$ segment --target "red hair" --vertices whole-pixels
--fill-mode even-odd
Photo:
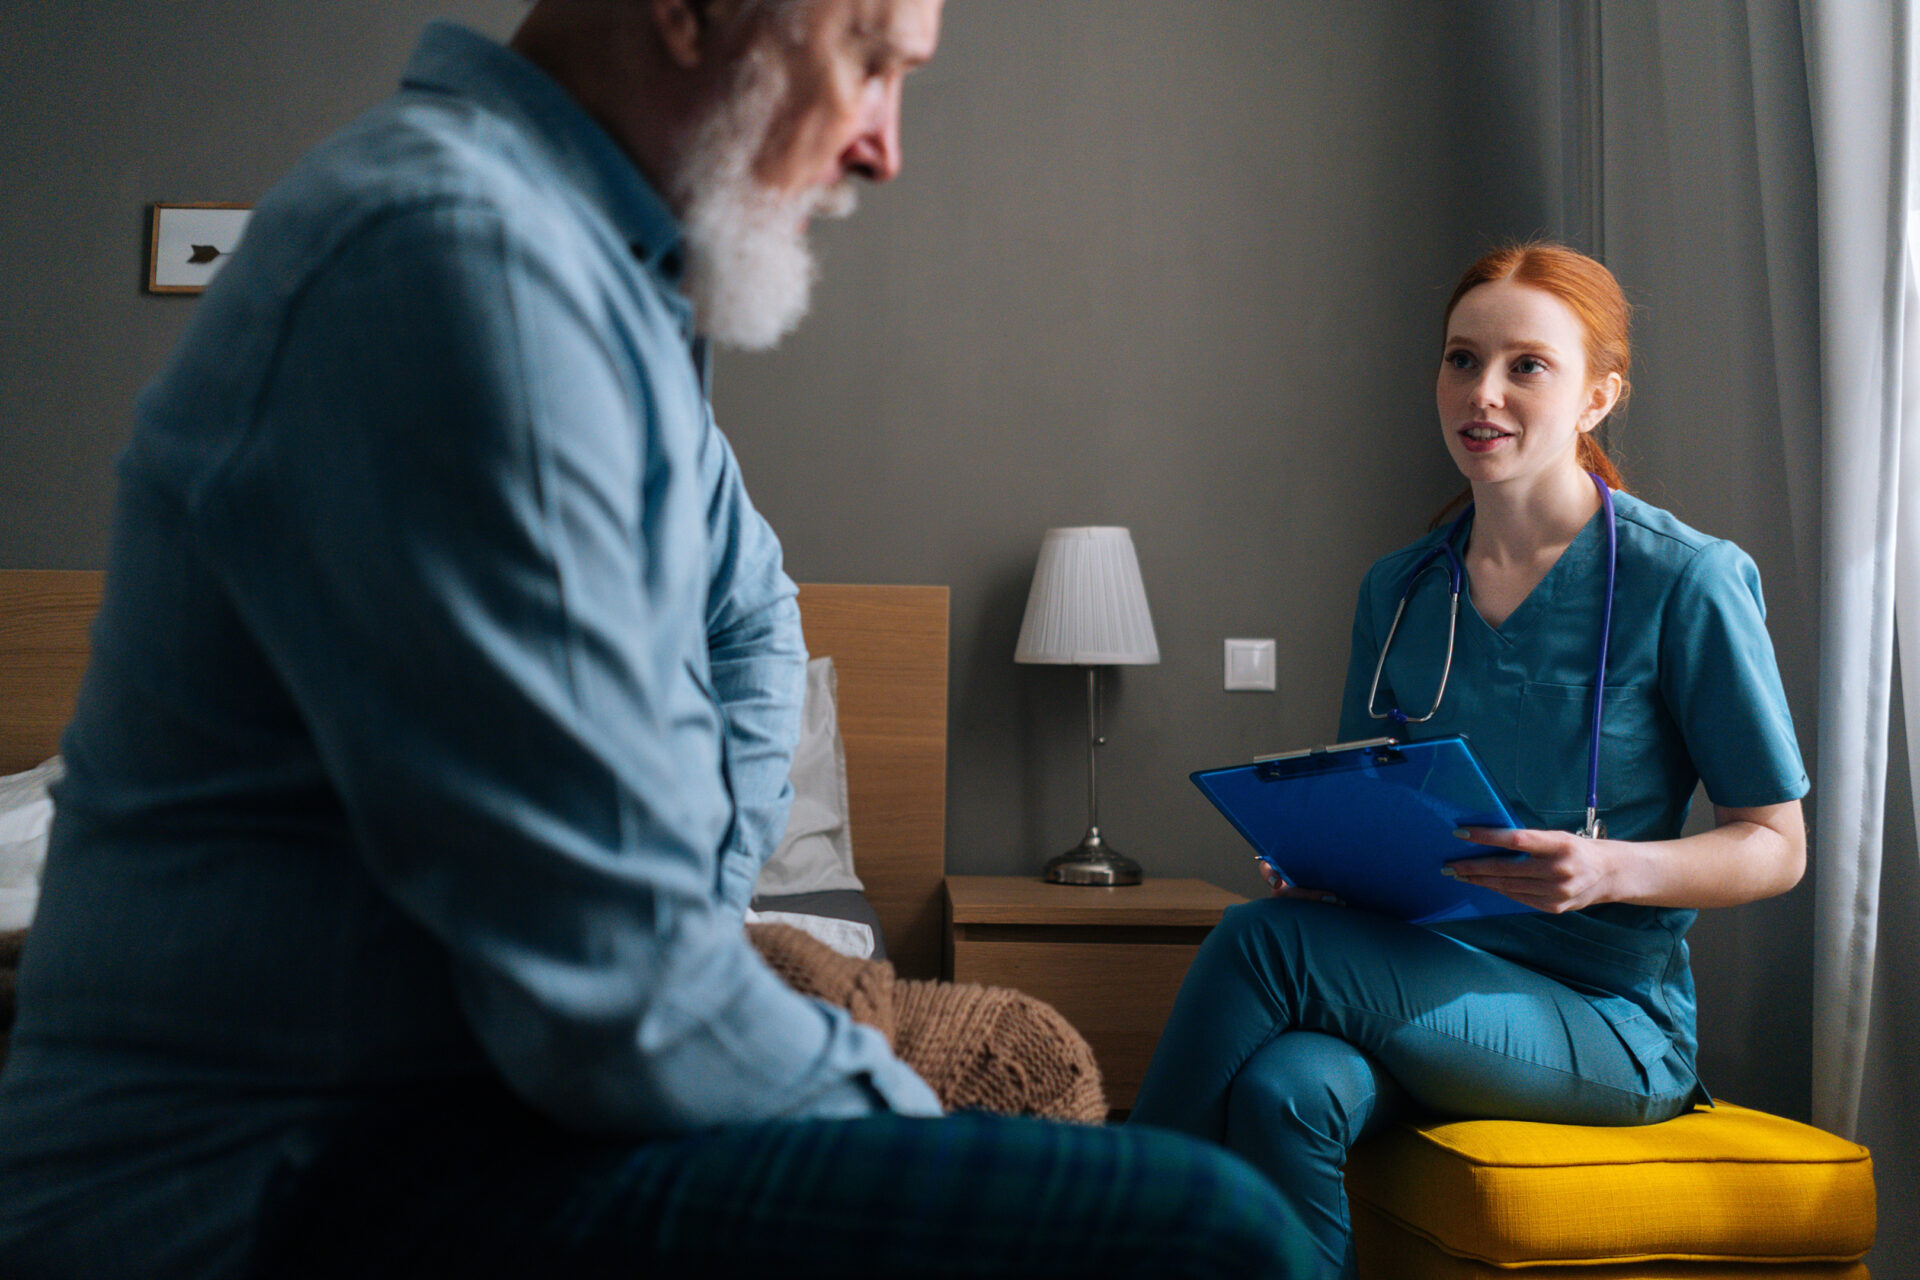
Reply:
[[[1442,339],[1456,305],[1472,288],[1508,279],[1547,292],[1567,306],[1581,323],[1585,336],[1584,351],[1589,378],[1599,379],[1617,373],[1622,381],[1616,407],[1629,395],[1631,307],[1613,274],[1597,260],[1558,243],[1534,241],[1500,247],[1484,255],[1463,273],[1444,310]],[[1582,469],[1598,474],[1613,490],[1626,491],[1623,478],[1598,441],[1598,426],[1579,437],[1576,456]],[[1434,525],[1470,498],[1470,491],[1456,498],[1435,518]]]

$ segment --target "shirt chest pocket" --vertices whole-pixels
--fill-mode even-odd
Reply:
[[[1549,827],[1571,829],[1584,820],[1586,810],[1593,686],[1528,683],[1522,686],[1515,746],[1515,801],[1533,811]],[[1599,756],[1598,798],[1602,815],[1633,793],[1632,779],[1645,774],[1661,746],[1656,690],[1638,685],[1608,686],[1605,693]]]

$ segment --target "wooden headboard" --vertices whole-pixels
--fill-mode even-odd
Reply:
[[[809,653],[834,658],[839,726],[847,758],[850,817],[856,869],[880,918],[890,958],[903,977],[940,977],[944,929],[941,893],[944,871],[949,591],[945,586],[800,585],[800,606]]]
[[[0,773],[18,772],[42,762],[57,752],[59,736],[71,714],[88,655],[88,628],[99,604],[102,574],[83,571],[0,571]]]
[[[949,593],[946,587],[802,584],[800,601],[809,651],[835,658],[839,722],[846,749],[856,868],[880,917],[890,956],[903,976],[929,978],[940,975],[944,857]],[[98,606],[103,575],[88,571],[0,570],[0,774],[27,769],[55,754],[86,664],[89,626]]]

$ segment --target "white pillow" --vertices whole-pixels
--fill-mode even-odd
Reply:
[[[778,911],[759,912],[749,909],[745,917],[747,924],[762,923],[784,924],[801,930],[835,951],[857,959],[871,959],[875,950],[874,930],[867,923],[802,913]]]
[[[855,873],[848,812],[845,754],[837,726],[836,677],[830,656],[809,660],[801,732],[789,775],[796,795],[787,828],[774,854],[762,868],[755,886],[755,898],[833,890],[863,890],[863,886]]]
[[[24,929],[30,926],[37,904],[49,830],[54,808],[47,789],[64,775],[63,763],[57,756],[26,772],[0,777],[0,930]]]

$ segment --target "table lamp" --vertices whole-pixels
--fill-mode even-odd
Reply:
[[[1014,656],[1017,663],[1078,665],[1086,668],[1088,696],[1088,829],[1078,845],[1046,863],[1043,879],[1053,883],[1109,886],[1139,884],[1142,878],[1141,865],[1112,848],[1099,830],[1097,810],[1097,750],[1104,742],[1099,730],[1099,675],[1101,666],[1158,664],[1159,650],[1130,533],[1122,527],[1076,527],[1048,529],[1043,539]]]

